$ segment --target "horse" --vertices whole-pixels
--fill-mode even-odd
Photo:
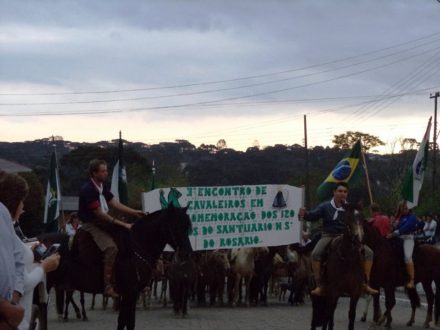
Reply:
[[[223,304],[223,299],[225,283],[225,279],[227,275],[230,270],[230,265],[227,254],[226,250],[215,250],[209,252],[206,262],[205,274],[206,282],[209,288],[210,306],[214,306],[217,298],[220,306],[224,305]]]
[[[364,234],[365,243],[374,251],[374,260],[371,274],[370,285],[375,289],[383,288],[385,296],[385,311],[382,317],[380,315],[380,307],[378,295],[373,297],[374,310],[373,319],[376,325],[380,325],[386,320],[385,327],[390,329],[392,320],[391,312],[396,302],[395,297],[395,288],[399,286],[405,286],[408,280],[403,261],[403,250],[400,242],[398,238],[388,239],[382,237],[379,233],[371,224],[364,223]],[[425,327],[429,327],[429,324],[432,320],[432,313],[435,299],[435,320],[438,324],[440,303],[438,305],[440,281],[440,249],[431,245],[424,244],[415,246],[413,256],[415,267],[415,283],[421,282],[428,302],[427,315],[424,324]],[[405,289],[410,300],[412,309],[412,315],[406,325],[412,325],[414,322],[415,308],[420,305],[420,299],[416,289]],[[434,295],[432,288],[432,282],[436,282],[436,295]]]
[[[339,297],[346,294],[350,297],[349,320],[348,329],[353,330],[356,313],[356,307],[363,290],[364,277],[364,273],[362,265],[362,236],[363,220],[360,213],[354,214],[360,207],[355,204],[344,205],[345,211],[345,220],[346,226],[342,236],[339,236],[330,243],[326,264],[322,278],[325,285],[325,296],[312,298],[313,313],[312,317],[311,328],[313,330],[320,326],[324,329],[333,329],[334,323],[334,314]]]
[[[308,246],[301,246],[297,243],[296,243],[289,246],[289,251],[296,254],[297,266],[293,274],[292,279],[292,285],[288,301],[293,305],[299,305],[304,304],[304,301],[307,289],[310,287],[311,280],[313,276],[311,265],[311,258],[310,254],[312,249]]]
[[[245,283],[245,297],[244,302],[245,306],[249,306],[250,298],[250,283],[254,275],[255,265],[254,261],[257,250],[253,248],[240,248],[231,250],[230,260],[231,270],[230,275],[228,278],[228,290],[229,300],[233,307],[237,306],[239,300],[239,296],[241,292],[241,280],[243,279]]]
[[[187,306],[195,276],[195,266],[192,259],[186,254],[188,253],[177,250],[174,254],[169,270],[168,274],[170,286],[170,297],[173,301],[173,307],[175,315],[184,318],[187,314]]]
[[[152,271],[156,262],[167,243],[174,249],[191,253],[192,249],[188,236],[192,229],[191,221],[186,212],[188,208],[179,208],[169,205],[169,207],[144,216],[135,223],[129,231],[118,227],[116,240],[123,244],[117,244],[120,247],[114,270],[115,275],[116,287],[120,295],[120,305],[117,330],[134,329],[135,325],[135,314],[137,297],[139,290],[150,283]],[[102,293],[104,288],[102,278],[102,260],[100,251],[87,232],[80,230],[75,236],[71,251],[62,256],[59,270],[48,274],[56,277],[58,286],[72,290],[77,290],[90,293]],[[83,276],[86,269],[88,276]]]

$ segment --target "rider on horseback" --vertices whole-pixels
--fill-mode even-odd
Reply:
[[[107,163],[103,160],[94,159],[89,164],[89,172],[90,178],[81,188],[79,196],[79,217],[82,222],[82,229],[90,233],[98,247],[104,254],[103,259],[104,267],[103,271],[104,277],[104,295],[116,298],[118,295],[113,287],[111,282],[113,270],[113,265],[119,249],[109,233],[109,231],[113,230],[119,226],[130,230],[132,225],[117,219],[108,214],[109,206],[117,211],[140,218],[144,215],[143,211],[130,208],[118,202],[108,188],[104,184],[108,176]]]
[[[395,237],[396,236],[400,237],[403,241],[404,257],[409,280],[406,286],[409,290],[410,289],[414,288],[414,264],[412,258],[413,251],[414,247],[414,233],[416,229],[417,225],[417,218],[408,207],[405,200],[404,202],[399,203],[396,218],[398,221],[397,227],[395,228],[393,232],[388,235],[387,234],[387,238]]]
[[[318,207],[311,211],[306,211],[303,207],[299,211],[299,218],[308,221],[315,221],[323,218],[323,231],[321,239],[320,239],[312,252],[312,267],[316,283],[316,288],[310,293],[319,296],[323,295],[323,290],[321,280],[321,265],[322,255],[333,239],[342,234],[345,228],[344,217],[344,208],[342,207],[346,202],[348,191],[348,185],[344,182],[339,182],[336,186],[333,192],[333,196],[332,200],[322,203]],[[373,252],[368,246],[364,245],[365,256],[364,265],[364,269],[366,280],[364,287],[365,292],[372,295],[378,293],[378,291],[373,289],[369,286],[369,282],[373,259]]]

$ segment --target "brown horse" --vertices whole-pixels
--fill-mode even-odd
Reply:
[[[115,277],[117,289],[120,294],[120,307],[118,319],[118,330],[135,328],[135,315],[137,295],[140,290],[150,283],[152,271],[156,262],[163,250],[166,244],[181,251],[192,252],[192,248],[188,236],[191,230],[191,222],[186,212],[186,208],[171,207],[147,215],[135,223],[130,231],[126,230],[118,230],[116,239],[120,248],[115,267]],[[62,264],[57,272],[49,273],[58,287],[68,290],[77,290],[90,293],[103,293],[101,253],[88,234],[84,232],[76,237],[71,250],[62,256]],[[86,271],[88,276],[83,276]]]
[[[324,329],[333,329],[334,323],[334,314],[339,297],[346,294],[350,297],[349,318],[348,330],[353,330],[356,313],[356,306],[363,289],[364,277],[364,273],[362,265],[362,246],[361,242],[363,233],[363,220],[360,214],[355,214],[355,210],[361,208],[357,205],[353,204],[348,204],[343,207],[346,209],[345,216],[346,227],[342,236],[337,237],[330,243],[328,255],[324,272],[322,278],[325,285],[325,296],[321,297],[312,297],[313,314],[311,328],[313,330],[320,326]]]
[[[386,320],[385,327],[390,328],[392,320],[391,311],[396,302],[395,295],[395,288],[398,286],[405,286],[408,280],[403,261],[403,250],[399,239],[387,239],[381,236],[377,230],[367,222],[364,226],[365,236],[364,234],[365,243],[374,251],[374,259],[370,282],[372,287],[378,289],[383,287],[385,296],[385,314],[380,318],[380,314],[379,295],[373,296],[374,308],[373,320],[378,326]],[[432,320],[432,314],[434,302],[434,297],[437,301],[436,306],[436,322],[438,323],[439,296],[438,291],[440,287],[440,249],[431,245],[416,245],[413,255],[415,266],[415,282],[421,282],[426,294],[428,304],[427,315],[424,324],[425,327],[429,327],[429,324]],[[411,302],[413,312],[407,325],[412,325],[414,322],[415,308],[420,305],[420,299],[415,289],[406,290],[407,294]],[[435,297],[432,288],[432,282],[436,282],[437,293]]]

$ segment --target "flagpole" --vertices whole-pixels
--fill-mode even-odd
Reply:
[[[56,145],[53,137],[53,145],[55,156],[56,169],[55,167],[56,174],[57,186],[59,190],[59,196],[60,213],[63,226],[65,226],[66,223],[65,222],[64,211],[62,198],[61,187],[59,177],[59,164],[56,149]],[[60,231],[60,224],[58,221],[58,228]]]
[[[369,177],[368,170],[366,162],[364,153],[361,147],[361,152],[364,166],[366,178],[367,187],[369,195],[370,203],[370,205],[373,204],[373,200]]]

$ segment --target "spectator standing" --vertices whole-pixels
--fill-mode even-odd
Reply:
[[[433,215],[432,214],[428,214],[426,218],[426,221],[423,230],[426,240],[426,242],[431,244],[435,244],[435,237],[437,226],[437,222],[433,219]]]

